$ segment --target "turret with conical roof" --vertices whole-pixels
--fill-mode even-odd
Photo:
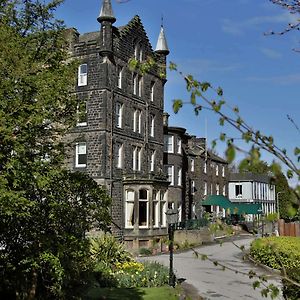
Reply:
[[[100,24],[103,21],[108,21],[112,23],[114,23],[116,20],[113,13],[111,2],[110,0],[104,0],[100,11],[99,17],[97,19]]]
[[[100,52],[103,56],[107,56],[108,57],[112,56],[113,50],[113,30],[112,25],[116,20],[113,13],[111,2],[110,0],[103,0],[102,6],[100,12],[100,13],[97,19],[100,24],[101,22],[101,43],[102,43]]]
[[[169,52],[170,52],[168,47],[167,42],[164,31],[163,25],[161,25],[160,33],[158,39],[155,51],[156,52],[159,54],[165,55],[165,56],[169,54]]]

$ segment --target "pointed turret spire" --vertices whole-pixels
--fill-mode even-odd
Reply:
[[[167,42],[164,31],[163,24],[161,26],[160,32],[157,43],[156,47],[155,52],[160,53],[158,54],[168,55],[170,51],[169,50],[167,43]]]
[[[116,20],[113,13],[111,2],[110,0],[103,0],[103,2],[99,16],[97,19],[100,24],[103,21],[108,21],[112,23],[114,23]]]

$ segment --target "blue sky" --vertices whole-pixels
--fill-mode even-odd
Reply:
[[[259,129],[267,135],[273,135],[278,146],[285,147],[291,152],[294,146],[298,144],[300,134],[288,119],[286,115],[290,115],[299,126],[300,106],[299,102],[300,74],[300,53],[296,53],[292,48],[300,48],[300,37],[297,31],[281,36],[265,36],[264,33],[271,30],[280,31],[290,22],[296,20],[288,12],[273,4],[268,0],[132,0],[120,4],[118,0],[112,0],[113,10],[117,19],[115,26],[125,25],[137,13],[141,18],[150,41],[154,49],[158,38],[162,14],[164,18],[164,25],[170,51],[169,60],[175,62],[184,73],[192,73],[199,81],[209,81],[215,86],[219,86],[223,88],[226,101],[233,106],[238,106],[244,119],[254,128]],[[205,136],[205,125],[207,121],[207,136],[209,141],[219,136],[220,132],[225,130],[218,126],[217,118],[211,112],[202,112],[198,117],[194,116],[191,107],[186,107],[175,116],[172,112],[172,100],[176,98],[187,99],[183,80],[175,73],[169,73],[165,91],[165,109],[170,115],[170,125],[186,127],[189,133],[199,136]],[[100,26],[96,20],[102,1],[98,0],[66,0],[58,12],[58,16],[64,20],[68,26],[77,28],[80,33],[98,30]],[[220,144],[217,149],[221,156],[223,153],[224,147]],[[229,135],[238,136],[229,128]],[[271,159],[266,154],[265,159]]]

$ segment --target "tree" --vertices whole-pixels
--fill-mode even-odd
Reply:
[[[300,12],[300,5],[298,0],[269,0],[273,3],[280,6],[285,9],[286,9],[292,14],[299,14]],[[283,34],[293,30],[300,30],[300,22],[296,21],[298,22],[293,23],[289,23],[287,27],[283,31],[279,32],[279,34]],[[272,34],[276,34],[273,31],[269,33]]]
[[[62,0],[53,0],[46,4],[38,0],[2,0],[0,4],[0,67],[2,74],[0,81],[0,260],[0,298],[34,299],[64,298],[76,282],[83,279],[83,272],[88,269],[87,240],[84,234],[94,226],[107,231],[110,221],[109,210],[110,200],[105,191],[86,175],[67,171],[64,167],[64,146],[62,138],[66,131],[75,124],[77,102],[72,92],[75,85],[75,78],[77,63],[69,59],[64,27],[62,22],[55,20],[53,13]]]

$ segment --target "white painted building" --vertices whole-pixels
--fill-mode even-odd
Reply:
[[[248,173],[232,173],[230,174],[228,195],[231,202],[246,203],[260,203],[262,206],[263,212],[265,215],[276,212],[276,198],[275,185],[271,183],[271,179],[268,175],[264,175]]]

